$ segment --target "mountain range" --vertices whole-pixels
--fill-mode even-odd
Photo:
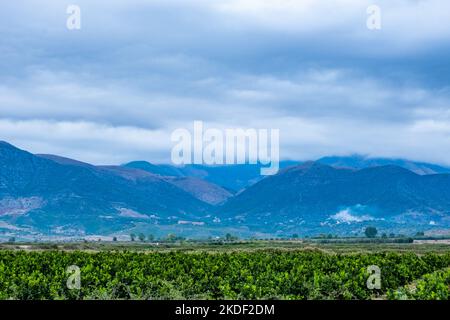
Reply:
[[[142,232],[162,236],[173,233],[193,238],[223,235],[228,232],[244,237],[268,237],[293,234],[312,235],[320,233],[359,234],[366,225],[374,225],[387,232],[413,232],[418,231],[441,232],[450,227],[450,169],[438,165],[395,159],[369,158],[361,156],[339,157],[326,157],[313,162],[284,161],[278,174],[263,178],[257,165],[202,166],[196,165],[177,166],[152,164],[145,161],[137,161],[118,166],[98,166],[54,155],[32,154],[5,142],[0,142],[0,238],[15,237],[29,239],[48,237],[62,239],[74,237],[111,236],[125,237],[132,232]]]
[[[444,173],[450,173],[450,168],[428,163],[411,161],[402,159],[377,158],[359,155],[353,155],[351,156],[335,156],[325,157],[318,160],[317,161],[324,164],[336,167],[345,168],[363,169],[364,168],[381,166],[392,165],[398,166],[409,170],[420,175]]]
[[[361,169],[337,168],[316,162],[308,162],[301,165],[290,167],[277,174],[263,180],[230,199],[222,206],[221,213],[231,222],[244,224],[248,226],[257,226],[265,222],[270,233],[288,229],[305,232],[318,232],[326,230],[332,232],[349,230],[354,223],[380,225],[390,230],[396,227],[426,228],[431,225],[447,226],[450,222],[450,174],[440,174],[420,175],[398,166],[391,165],[372,167]]]

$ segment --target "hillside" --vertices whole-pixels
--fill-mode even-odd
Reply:
[[[230,223],[235,222],[247,225],[262,226],[272,232],[279,230],[294,229],[300,232],[317,231],[338,232],[344,230],[356,230],[355,225],[379,225],[386,229],[393,229],[413,227],[419,229],[437,225],[448,226],[450,214],[450,174],[430,175],[419,175],[398,166],[384,166],[362,169],[361,170],[336,168],[315,162],[311,162],[285,169],[277,175],[264,179],[228,201],[220,210]]]
[[[134,170],[117,167],[97,167],[73,161],[51,160],[47,157],[36,156],[5,143],[0,143],[0,219],[7,228],[18,228],[23,231],[68,234],[107,233],[132,227],[139,220],[148,223],[159,224],[172,223],[178,219],[196,219],[203,216],[207,213],[209,206],[181,189],[159,177],[140,170]]]

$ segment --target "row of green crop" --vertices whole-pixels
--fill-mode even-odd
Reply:
[[[103,252],[95,253],[46,251],[42,252],[0,251],[0,299],[194,299],[363,299],[368,299],[386,294],[425,275],[450,266],[450,254],[428,254],[421,256],[411,253],[378,253],[345,255],[324,253],[313,251],[273,251],[210,253],[186,253],[178,252],[156,253],[118,252]],[[381,289],[369,289],[367,285],[368,273],[367,268],[372,265],[378,266],[381,271]],[[67,272],[67,268],[72,265],[79,266],[81,285],[80,289],[68,289],[67,282],[71,274]],[[427,295],[434,298],[431,288]]]
[[[450,297],[450,269],[446,269],[444,270],[440,270],[423,276],[422,278],[396,290],[393,290],[388,293],[388,298],[393,299],[436,300],[448,300]]]

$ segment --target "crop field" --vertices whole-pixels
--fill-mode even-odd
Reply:
[[[0,299],[19,299],[23,300],[60,299],[370,299],[448,299],[450,280],[450,253],[447,245],[379,244],[305,244],[289,242],[267,243],[150,245],[103,244],[3,245],[0,251]],[[379,286],[369,286],[374,268],[379,270]]]

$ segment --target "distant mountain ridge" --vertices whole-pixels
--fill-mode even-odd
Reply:
[[[180,166],[174,166],[165,164],[161,165],[157,165],[144,161],[135,161],[122,165],[125,167],[139,169],[164,176],[183,177],[193,177],[205,180],[212,183],[223,187],[231,192],[237,192],[247,187],[264,178],[260,173],[261,165],[249,165],[245,164],[241,165],[226,165],[218,166],[196,165],[196,164]],[[281,161],[280,168],[286,167],[299,163],[295,161]]]
[[[14,147],[3,142],[0,146],[0,199],[8,204],[8,211],[3,210],[0,218],[9,225],[27,228],[36,233],[51,229],[67,234],[74,233],[108,233],[115,230],[120,230],[135,225],[134,217],[138,216],[157,223],[169,223],[170,218],[187,220],[202,217],[209,211],[209,205],[162,178],[144,171],[118,167],[97,167],[61,158],[40,157]]]
[[[160,165],[152,164],[145,161],[133,161],[122,166],[139,169],[164,176],[183,177],[194,177],[206,180],[217,185],[221,186],[230,191],[239,192],[264,178],[260,174],[260,165],[234,165],[214,166],[194,165],[176,166],[164,164]],[[422,162],[417,162],[401,159],[375,158],[359,155],[354,155],[350,156],[331,156],[318,159],[317,162],[339,168],[346,168],[361,169],[379,166],[394,165],[404,168],[421,175],[444,173],[450,173],[450,168],[433,164]],[[304,163],[301,161],[294,161],[280,161],[280,169]]]
[[[133,231],[165,235],[173,233],[196,237],[218,236],[228,232],[246,236],[256,235],[263,236],[298,234],[316,234],[325,232],[345,234],[360,232],[364,226],[374,225],[387,231],[442,230],[450,227],[450,175],[445,167],[403,160],[373,159],[359,156],[322,158],[315,162],[284,161],[277,176],[260,177],[259,166],[212,166],[190,165],[182,166],[158,165],[143,161],[132,162],[121,166],[98,166],[54,155],[34,155],[0,140],[0,239],[13,235],[31,239],[47,235],[60,238],[93,235],[128,234]]]
[[[448,226],[450,222],[450,174],[419,175],[401,167],[392,165],[372,167],[361,169],[336,168],[316,162],[308,162],[301,165],[288,168],[255,184],[225,203],[220,210],[229,220],[255,226],[270,220],[273,232],[282,227],[289,227],[289,222],[312,229],[335,223],[368,222],[372,224],[380,222],[400,223],[404,225],[412,224],[425,229],[431,223]],[[417,219],[408,221],[413,215]],[[347,214],[347,222],[342,214]]]
[[[355,155],[351,156],[336,156],[324,157],[317,160],[317,162],[335,167],[361,169],[371,167],[391,165],[399,166],[421,175],[445,173],[450,173],[450,168],[433,164],[422,162],[416,162],[403,159],[374,158],[360,155]]]

